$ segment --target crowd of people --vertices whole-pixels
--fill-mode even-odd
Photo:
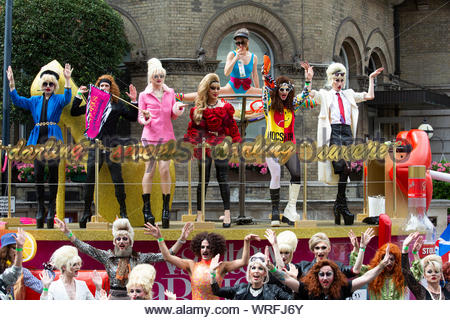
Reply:
[[[114,248],[110,250],[98,249],[76,238],[63,221],[56,220],[60,229],[73,244],[62,246],[53,252],[48,264],[37,280],[28,269],[22,267],[22,253],[26,235],[22,229],[15,233],[4,234],[1,239],[0,264],[0,283],[1,299],[25,299],[24,290],[28,287],[39,293],[41,300],[149,300],[153,299],[152,288],[159,275],[152,264],[165,261],[188,273],[191,280],[192,300],[217,300],[221,298],[233,300],[338,300],[351,299],[353,292],[367,286],[367,300],[404,300],[413,297],[418,300],[450,300],[450,262],[443,264],[441,256],[433,254],[420,259],[417,254],[423,244],[423,238],[417,231],[404,238],[401,248],[393,243],[386,243],[378,249],[368,265],[362,265],[366,247],[374,235],[372,228],[363,233],[359,240],[351,231],[349,235],[350,241],[354,246],[347,266],[342,262],[329,259],[332,246],[326,234],[318,233],[309,238],[309,247],[314,256],[312,261],[293,262],[292,258],[297,249],[298,239],[292,231],[284,231],[277,235],[273,230],[267,228],[265,236],[270,245],[256,249],[256,253],[250,256],[250,242],[262,240],[256,234],[245,235],[241,257],[231,261],[220,261],[226,252],[226,240],[221,234],[207,232],[197,233],[190,242],[190,249],[195,256],[194,260],[179,257],[177,254],[192,231],[193,224],[189,222],[183,227],[180,237],[169,251],[158,226],[146,223],[145,233],[155,238],[161,253],[141,253],[133,250],[134,230],[126,218],[115,220],[112,231]],[[85,281],[76,279],[83,263],[77,251],[83,252],[103,264],[109,280],[109,293],[102,288],[103,279],[95,269],[90,276],[95,292],[90,290]],[[226,274],[241,268],[246,268],[246,281],[238,280],[232,288],[223,284]],[[165,294],[168,300],[177,300],[176,294],[166,289]],[[409,248],[410,244],[415,259],[410,266]]]

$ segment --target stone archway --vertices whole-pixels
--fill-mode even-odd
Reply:
[[[206,24],[199,38],[198,47],[206,49],[206,56],[208,60],[215,59],[217,53],[217,49],[223,37],[234,30],[243,27],[257,33],[264,38],[274,51],[275,59],[278,63],[292,63],[294,56],[298,55],[298,45],[294,34],[285,20],[281,17],[265,6],[252,1],[241,1],[226,7],[215,14]]]
[[[381,65],[385,68],[384,73],[388,75],[392,69],[393,71],[393,63],[391,51],[388,44],[387,40],[383,33],[377,28],[370,33],[368,37],[366,42],[367,54],[365,59],[368,65],[369,58],[374,52],[380,59]]]
[[[361,30],[355,20],[351,17],[347,17],[342,21],[337,30],[333,46],[332,57],[339,56],[341,48],[343,48],[355,58],[353,62],[354,66],[350,71],[354,75],[361,75],[363,72],[363,65],[362,61],[363,53],[365,49],[365,44],[363,35]]]

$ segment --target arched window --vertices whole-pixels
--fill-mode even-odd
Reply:
[[[254,32],[251,31],[249,37],[249,51],[258,57],[257,71],[260,72],[263,61],[264,54],[268,54],[271,59],[271,73],[273,77],[274,58],[273,51],[265,40],[260,36]],[[224,37],[217,50],[217,60],[221,60],[216,71],[219,76],[221,81],[221,86],[225,86],[230,79],[224,75],[224,67],[228,53],[236,49],[233,37],[234,31]],[[261,120],[256,122],[250,122],[246,130],[246,138],[254,138],[259,135],[265,133],[265,120]],[[263,81],[261,76],[259,73],[259,87],[263,87]]]

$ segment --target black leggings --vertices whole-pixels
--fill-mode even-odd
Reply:
[[[108,152],[104,153],[100,150],[99,159],[99,172],[105,160],[108,166],[115,189],[115,195],[119,203],[124,201],[126,197],[124,184],[122,176],[121,165],[120,163],[116,163],[110,160],[110,153]],[[87,169],[87,176],[85,186],[85,190],[84,199],[86,207],[90,207],[93,200],[95,184],[95,149],[90,149],[88,154]]]
[[[230,189],[228,181],[228,171],[229,169],[228,164],[228,160],[214,160],[216,171],[216,177],[219,184],[220,191],[224,206],[224,210],[230,210]],[[197,188],[197,210],[200,211],[201,209],[201,192],[202,170],[202,162],[200,159],[198,162],[199,176]],[[205,162],[205,198],[208,185],[210,179],[210,175],[212,160],[210,157],[206,157]]]
[[[44,195],[45,191],[44,186],[44,174],[45,166],[48,165],[49,172],[48,176],[49,190],[49,201],[55,200],[57,195],[58,187],[58,174],[59,160],[51,160],[47,162],[45,161],[34,160],[34,168],[35,180],[37,192],[37,200],[44,201]]]

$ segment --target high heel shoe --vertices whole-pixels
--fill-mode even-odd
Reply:
[[[169,228],[170,224],[170,214],[169,210],[170,194],[165,195],[163,193],[163,201],[162,220],[162,228],[167,229]]]
[[[143,194],[142,197],[144,205],[143,206],[143,211],[144,219],[145,223],[149,223],[155,226],[155,218],[152,213],[151,210],[151,206],[150,199],[151,195],[149,194]]]
[[[231,226],[231,215],[230,218],[230,222],[228,223],[223,222],[222,227],[225,228],[230,228]],[[226,217],[224,214],[224,220],[225,222],[225,217]]]

